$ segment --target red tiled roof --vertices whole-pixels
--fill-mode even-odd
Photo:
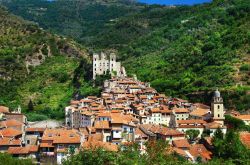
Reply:
[[[0,122],[0,126],[7,127],[8,128],[9,127],[18,126],[22,126],[23,124],[23,123],[18,121],[14,119],[9,119],[11,120],[8,120]]]
[[[26,128],[26,132],[44,132],[46,128],[41,128],[36,127],[32,128]]]
[[[109,126],[109,121],[95,121],[94,125],[95,129],[111,129],[110,124]]]
[[[197,116],[201,117],[209,113],[209,109],[204,109],[198,108],[194,110],[189,114],[192,116]]]
[[[8,152],[10,154],[29,154],[29,148],[25,147],[9,147]]]
[[[174,112],[177,113],[189,113],[189,110],[185,108],[176,108],[172,110],[176,111]]]
[[[44,132],[42,139],[42,141],[52,140],[53,142],[53,144],[63,143],[66,144],[75,144],[80,143],[80,135],[79,135],[77,130],[70,129],[72,130],[64,129],[46,129]]]
[[[0,106],[0,113],[9,113],[9,108],[4,106]]]
[[[17,154],[23,154],[21,155],[25,154],[34,153],[38,152],[38,146],[32,145],[28,146],[22,147],[9,147],[8,152],[10,154],[14,154],[12,155]]]
[[[250,115],[240,115],[238,116],[235,117],[242,120],[250,120]]]
[[[211,152],[207,150],[203,144],[196,144],[191,146],[189,151],[192,156],[196,157],[196,158],[200,156],[204,159],[210,160],[212,155],[212,154]]]
[[[193,119],[189,119],[191,120],[177,120],[177,124],[206,124],[207,122],[203,120]]]
[[[20,139],[16,139],[4,137],[5,138],[0,138],[0,146],[21,146],[21,140]]]
[[[250,149],[250,133],[248,132],[240,132],[240,139],[243,144],[249,149]]]
[[[187,139],[181,139],[179,140],[173,140],[173,145],[178,148],[189,148],[190,146],[189,141],[188,143]]]
[[[94,149],[102,148],[108,151],[112,151],[114,152],[118,151],[118,146],[114,144],[106,142],[98,141],[86,141],[88,142],[84,142],[82,146],[84,149],[91,149],[96,150]]]
[[[47,142],[41,142],[40,147],[43,148],[54,148],[53,143],[52,145],[52,141],[51,143]]]
[[[19,135],[22,135],[22,132],[18,130],[11,128],[5,128],[7,129],[0,130],[0,135],[2,135],[4,137],[15,137]]]

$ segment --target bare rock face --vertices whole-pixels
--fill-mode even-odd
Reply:
[[[34,67],[40,65],[45,61],[46,57],[47,57],[51,56],[51,52],[49,51],[48,52],[47,54],[43,54],[42,50],[46,45],[43,44],[39,49],[38,52],[31,55],[26,56],[25,62],[26,68],[28,74],[30,73],[29,66],[33,66]],[[47,50],[51,50],[50,49],[49,46],[47,46]]]

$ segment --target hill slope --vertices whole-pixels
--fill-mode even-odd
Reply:
[[[139,4],[129,3],[125,5],[128,8],[136,8],[135,12],[123,12],[126,14],[118,14],[115,10],[124,5],[117,1],[113,4],[94,1],[95,5],[88,3],[88,7],[99,14],[95,18],[88,16],[90,22],[93,21],[102,20],[102,26],[91,26],[91,31],[85,31],[80,38],[70,34],[62,33],[77,39],[87,46],[96,49],[117,49],[127,69],[130,74],[136,73],[141,80],[146,81],[150,81],[156,89],[169,95],[177,95],[183,97],[188,97],[195,101],[199,101],[208,102],[209,92],[217,87],[223,90],[227,108],[236,108],[240,110],[246,110],[250,108],[249,82],[250,66],[249,47],[250,21],[250,5],[247,0],[215,0],[210,4],[188,6],[168,7],[156,5],[150,6]],[[69,20],[70,24],[76,22],[82,22],[82,17],[86,16],[92,12],[85,10],[86,13],[81,13],[80,17],[76,17],[71,13],[76,10],[65,9],[65,0],[61,0],[56,3],[51,3],[47,10],[43,12],[42,17],[38,14],[27,14],[41,6],[41,0],[37,3],[30,1],[20,3],[10,0],[9,3],[4,3],[12,11],[24,17],[37,22],[42,25],[47,22],[43,18],[45,14],[49,18],[53,16],[49,11],[49,8],[57,7],[60,12],[53,13],[55,18],[73,18]],[[52,29],[61,35],[64,28],[58,28],[61,24],[58,20],[44,28]],[[112,6],[114,10],[110,10],[101,14],[97,11],[96,4],[103,6]],[[70,5],[83,1],[71,1]],[[59,16],[67,10],[67,16]],[[112,15],[107,19],[102,19],[108,14]],[[75,33],[77,30],[70,28]],[[200,98],[206,98],[201,101]]]
[[[8,7],[10,11],[17,15],[19,15],[26,19],[38,23],[40,27],[51,30],[53,32],[54,32],[71,37],[78,41],[82,43],[91,45],[93,39],[94,41],[96,34],[105,29],[110,25],[117,21],[118,18],[123,16],[132,14],[140,9],[133,0],[70,0],[72,1],[64,0],[51,1],[41,0],[0,0],[0,3]]]
[[[20,104],[24,110],[28,110],[28,104],[30,100],[33,104],[33,108],[35,112],[41,113],[46,107],[50,107],[49,112],[44,114],[53,118],[61,116],[57,114],[63,114],[64,105],[71,99],[73,95],[78,90],[75,84],[80,78],[76,72],[77,68],[79,71],[80,61],[86,66],[80,66],[83,68],[89,65],[88,55],[85,49],[80,47],[79,45],[71,41],[46,32],[35,25],[22,19],[8,13],[4,8],[0,7],[0,90],[0,103],[9,106],[14,110]],[[34,117],[38,117],[47,118],[44,116],[34,116],[34,112],[31,112]],[[55,110],[54,114],[48,114]]]

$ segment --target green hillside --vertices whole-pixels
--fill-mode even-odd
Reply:
[[[9,10],[29,20],[35,21],[42,27],[50,30],[58,34],[65,35],[74,38],[90,49],[117,49],[121,59],[126,67],[129,74],[137,74],[138,78],[144,81],[150,81],[155,88],[160,92],[164,92],[168,95],[178,96],[196,101],[209,102],[211,91],[218,87],[222,90],[223,95],[225,99],[227,108],[236,108],[243,111],[250,108],[249,82],[250,68],[249,44],[250,42],[250,3],[246,0],[215,0],[211,3],[202,5],[169,7],[156,5],[149,6],[125,1],[126,3],[119,1],[91,1],[87,0],[77,1],[71,1],[61,0],[53,2],[49,2],[41,0],[18,1],[12,0],[2,0]],[[78,4],[82,4],[82,8],[77,8]]]
[[[133,4],[133,0],[70,0],[59,0],[50,2],[45,0],[0,0],[0,2],[8,7],[10,11],[17,15],[19,15],[28,20],[30,20],[38,23],[40,27],[51,30],[53,32],[59,33],[73,38],[79,42],[86,44],[91,44],[97,34],[98,33],[116,22],[119,17],[132,14],[141,9],[134,2]]]
[[[4,8],[0,8],[0,90],[0,104],[6,105],[14,109],[21,105],[24,111],[30,110],[29,114],[32,119],[58,118],[62,117],[64,108],[78,90],[78,86],[74,85],[79,81],[84,82],[83,75],[84,71],[79,75],[76,71],[88,66],[90,61],[88,54],[84,48],[73,42],[51,34],[39,28],[35,25],[22,19],[8,13]],[[28,108],[29,101],[33,106]],[[80,64],[84,64],[84,66],[80,66]],[[91,73],[89,69],[88,74]]]

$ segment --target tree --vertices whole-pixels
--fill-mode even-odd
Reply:
[[[250,161],[250,151],[241,143],[238,132],[229,129],[224,138],[220,129],[218,129],[215,133],[214,137],[213,138],[213,142],[214,148],[213,153],[214,151],[214,156],[218,158],[228,159],[232,159],[235,164],[245,164]]]
[[[225,115],[225,123],[229,126],[236,130],[245,130],[246,128],[246,127],[245,123],[241,120],[236,118],[229,115]]]
[[[219,157],[223,154],[225,148],[224,147],[224,142],[223,138],[224,136],[221,130],[221,129],[218,128],[214,134],[214,136],[212,140],[213,141],[214,149],[214,154]]]
[[[28,111],[31,112],[34,110],[34,106],[32,101],[31,98],[28,104]]]
[[[11,155],[3,153],[0,153],[0,165],[15,165],[13,164],[22,165],[32,165],[32,161],[29,159],[24,159],[22,160],[15,158],[14,159]]]
[[[200,132],[201,131],[197,130],[189,129],[191,130],[187,130],[186,133],[187,138],[191,141],[193,141],[199,136]]]

